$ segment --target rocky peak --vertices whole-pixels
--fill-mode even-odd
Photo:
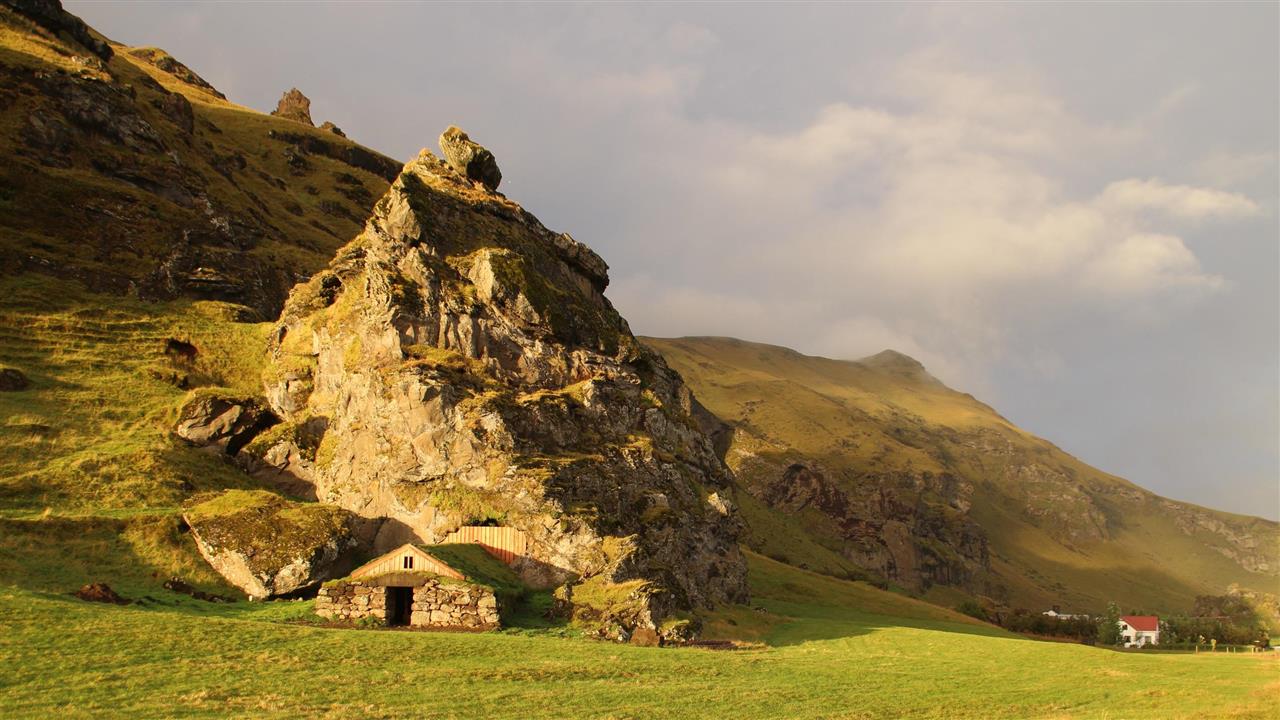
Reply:
[[[277,108],[270,114],[279,117],[314,126],[310,113],[310,100],[296,88],[292,88],[284,93],[278,103]]]
[[[451,126],[439,137],[439,144],[446,162],[455,170],[469,179],[478,182],[491,191],[496,190],[501,181],[502,176],[492,152],[471,140],[465,132],[455,126]]]
[[[653,629],[672,611],[746,599],[745,566],[738,549],[739,521],[727,496],[732,477],[693,416],[694,398],[659,356],[641,347],[603,293],[608,267],[590,249],[564,234],[551,231],[516,204],[479,186],[425,150],[402,171],[376,207],[362,234],[340,250],[329,268],[293,290],[276,331],[266,392],[284,422],[272,431],[279,447],[255,440],[264,461],[313,484],[315,496],[381,524],[363,543],[378,551],[409,541],[436,543],[461,525],[490,520],[524,531],[531,549],[514,567],[532,585],[606,586],[602,592],[561,590],[566,611],[626,630]],[[321,428],[320,438],[304,448],[290,428]]]

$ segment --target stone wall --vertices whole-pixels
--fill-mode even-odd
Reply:
[[[335,582],[325,583],[319,590],[315,603],[315,614],[335,621],[354,622],[369,617],[385,621],[386,587],[370,586],[359,580],[340,580]]]
[[[415,589],[410,625],[417,626],[448,627],[475,629],[492,629],[499,627],[499,616],[496,598],[492,591],[479,586],[456,582],[432,580]]]
[[[466,583],[430,578],[414,589],[410,620],[410,626],[488,630],[499,627],[500,622],[497,601],[494,593],[486,588]],[[316,599],[315,611],[317,615],[340,622],[354,622],[371,617],[385,622],[387,587],[375,584],[377,579],[365,580],[345,579],[323,585]]]

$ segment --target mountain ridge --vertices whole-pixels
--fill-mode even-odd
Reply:
[[[1090,467],[1048,441],[1021,430],[988,405],[925,376],[885,371],[883,360],[914,371],[920,364],[897,352],[854,361],[812,357],[787,348],[727,338],[701,337],[644,339],[684,376],[703,405],[735,429],[728,456],[740,482],[739,503],[757,524],[771,527],[774,538],[790,527],[790,546],[757,532],[748,543],[753,549],[825,557],[826,569],[839,575],[851,571],[841,560],[880,573],[942,603],[958,598],[954,591],[987,596],[1029,607],[1055,604],[1096,611],[1111,598],[1166,609],[1188,609],[1195,595],[1222,593],[1232,582],[1275,593],[1280,525],[1272,521],[1165,499],[1123,478]],[[916,552],[868,553],[855,527],[873,520],[850,509],[886,490],[917,511],[901,513]],[[923,559],[951,568],[932,578],[903,574],[902,561]],[[1163,543],[1189,556],[1168,561],[1188,565],[1169,574],[1151,557]],[[966,522],[980,529],[990,553],[985,562],[977,546],[963,552]],[[1129,563],[1154,590],[1141,590],[1106,568]],[[799,495],[784,491],[788,484],[804,488]],[[898,528],[898,543],[908,541]],[[1081,592],[1092,581],[1099,587]]]

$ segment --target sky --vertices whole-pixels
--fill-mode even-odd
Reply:
[[[352,139],[406,161],[455,123],[495,153],[504,175],[501,190],[552,227],[587,243],[611,264],[610,297],[638,335],[731,335],[849,360],[892,348],[916,357],[938,378],[991,404],[1011,420],[1096,466],[1169,497],[1272,519],[1280,518],[1280,225],[1277,163],[1280,98],[1280,4],[601,4],[145,3],[72,1],[65,6],[117,42],[163,47],[237,102],[266,112],[290,86],[311,97],[314,121],[333,120]]]

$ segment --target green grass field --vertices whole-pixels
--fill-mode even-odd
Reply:
[[[0,590],[0,717],[228,717],[649,718],[653,717],[816,718],[1276,718],[1280,679],[1278,658],[1236,654],[1139,654],[1023,639],[961,619],[940,608],[897,598],[867,586],[813,575],[753,555],[754,602],[768,611],[741,608],[722,614],[716,625],[758,632],[765,644],[734,652],[692,648],[639,648],[583,639],[555,630],[516,629],[484,634],[334,629],[295,624],[309,615],[310,601],[213,605],[171,595],[145,607],[94,605],[64,595],[11,588]]]

